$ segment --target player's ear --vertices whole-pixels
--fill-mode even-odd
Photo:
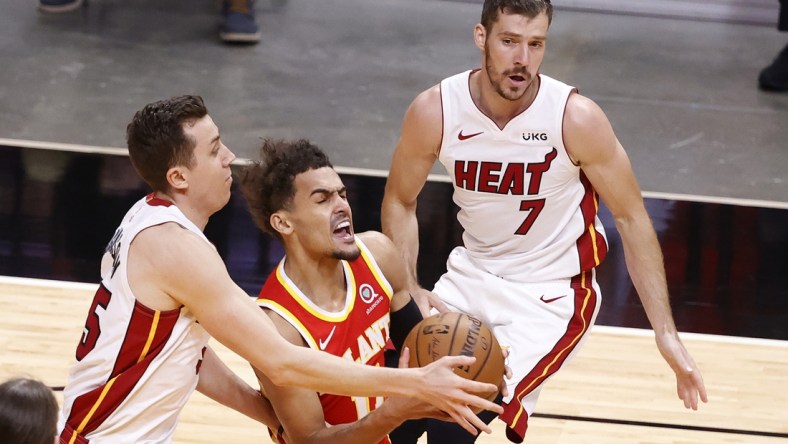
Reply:
[[[182,190],[188,188],[188,183],[186,175],[181,167],[176,166],[167,170],[165,174],[167,181],[172,188]]]
[[[288,219],[286,213],[280,211],[272,214],[269,219],[272,228],[281,234],[286,235],[292,233],[293,229],[292,225]]]
[[[479,49],[483,51],[485,47],[486,37],[486,31],[483,25],[477,23],[474,28],[474,40],[476,45]]]

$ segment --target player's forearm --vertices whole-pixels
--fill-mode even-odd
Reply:
[[[616,224],[623,241],[626,263],[631,278],[641,300],[650,323],[657,334],[668,333],[675,333],[676,329],[673,319],[669,300],[663,256],[655,232],[647,215],[639,218],[617,220]]]
[[[247,360],[251,365],[264,373],[274,384],[282,386],[296,386],[322,392],[354,396],[390,396],[395,395],[422,398],[430,389],[423,380],[422,369],[402,370],[367,366],[322,352],[294,345],[279,335],[271,321],[246,295],[240,296],[237,300],[228,298],[221,310],[202,312],[201,321],[208,331],[220,342]],[[248,338],[256,338],[253,342]]]
[[[274,429],[279,426],[273,409],[267,399],[263,398],[258,391],[250,386],[227,367],[209,346],[206,351],[201,365],[197,389],[204,395],[225,406],[233,409]]]
[[[294,346],[286,354],[285,361],[279,362],[281,371],[266,373],[276,385],[293,386],[311,389],[323,393],[330,393],[351,396],[373,397],[378,396],[395,396],[418,397],[420,391],[426,389],[418,369],[410,369],[404,370],[364,365],[325,353],[301,347]]]
[[[416,283],[416,267],[419,248],[418,225],[416,214],[416,203],[409,205],[404,204],[391,198],[384,198],[382,206],[381,219],[383,233],[387,235],[393,242],[399,250],[403,257],[408,271],[413,282]]]
[[[294,442],[294,444],[374,444],[379,442],[392,430],[402,423],[406,418],[393,412],[385,408],[385,401],[382,406],[378,408],[359,420],[352,423],[335,425],[320,430],[303,441]]]

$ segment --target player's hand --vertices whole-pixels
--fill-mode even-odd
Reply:
[[[513,373],[511,369],[508,365],[508,359],[510,352],[508,346],[502,346],[502,352],[504,359],[505,368],[504,377],[500,384],[499,389],[504,399],[509,396],[508,388],[508,384],[506,383],[506,379],[510,379],[513,377]]]
[[[410,294],[418,306],[424,318],[428,317],[432,314],[430,309],[434,308],[441,313],[445,313],[450,311],[447,306],[443,303],[435,293],[422,288],[418,288],[411,290]]]
[[[450,415],[431,404],[419,399],[404,397],[388,397],[380,409],[387,409],[390,414],[395,416],[402,421],[410,419],[432,418],[444,421],[451,421],[452,419]],[[404,369],[408,368],[409,360],[409,347],[403,347],[399,359],[399,368]]]
[[[705,403],[708,402],[706,390],[701,373],[693,359],[680,340],[677,333],[656,334],[656,342],[660,353],[670,366],[676,375],[678,397],[683,401],[685,408],[690,408],[697,411],[698,405],[698,398]]]
[[[418,397],[445,412],[458,424],[472,434],[476,435],[478,429],[487,433],[492,433],[492,429],[474,414],[470,406],[502,414],[504,408],[484,398],[498,391],[496,385],[465,379],[454,373],[453,369],[460,366],[472,365],[476,358],[467,356],[445,356],[426,366],[419,369],[422,373],[421,384],[419,390]]]

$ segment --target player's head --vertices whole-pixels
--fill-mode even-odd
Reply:
[[[27,378],[14,378],[0,384],[0,437],[0,441],[18,444],[52,444],[55,439],[58,404],[50,388],[39,381]]]
[[[187,192],[215,211],[226,205],[230,195],[231,175],[229,166],[235,156],[221,141],[218,128],[208,114],[201,96],[185,95],[150,103],[137,112],[127,127],[127,142],[131,162],[140,176],[156,191],[169,192],[174,189],[183,192]]]
[[[266,140],[261,149],[261,159],[250,164],[240,174],[240,185],[255,223],[264,231],[284,241],[286,248],[296,245],[317,255],[349,260],[357,258],[360,252],[354,241],[351,210],[347,201],[345,186],[324,152],[318,147],[306,140],[298,140],[294,142]]]
[[[545,14],[548,20],[548,26],[551,22],[553,13],[553,7],[550,0],[485,0],[483,4],[481,19],[481,24],[487,32],[491,31],[494,23],[498,21],[500,14],[510,14],[521,15],[530,18],[534,18],[541,14]]]
[[[511,101],[515,101],[523,97],[528,90],[537,86],[536,77],[543,59],[548,29],[552,19],[552,6],[549,0],[485,0],[480,23],[474,29],[475,44],[483,51],[483,67],[491,85],[500,96]]]

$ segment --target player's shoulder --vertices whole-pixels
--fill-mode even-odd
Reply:
[[[357,235],[357,236],[364,244],[377,265],[379,266],[383,274],[396,290],[406,283],[406,272],[403,259],[399,250],[391,239],[381,232],[375,231],[368,231]]]
[[[440,112],[441,104],[441,84],[436,84],[418,94],[413,100],[410,106],[410,111],[417,113],[433,112],[437,109]]]
[[[577,92],[573,92],[567,99],[564,122],[574,126],[582,126],[591,125],[598,123],[599,119],[606,119],[605,113],[598,104],[591,99]]]
[[[147,260],[153,263],[169,264],[178,263],[183,264],[193,261],[203,262],[212,258],[215,252],[209,243],[199,235],[176,222],[167,222],[145,228],[138,233],[131,242],[134,253],[145,255]]]
[[[384,234],[377,231],[368,231],[357,235],[369,252],[377,264],[381,267],[385,275],[387,270],[391,268],[392,264],[402,260],[401,256],[393,241]]]
[[[137,244],[146,244],[151,246],[160,248],[176,246],[188,246],[197,241],[204,242],[198,234],[192,231],[175,221],[168,221],[163,223],[144,228],[135,237],[133,242]]]
[[[378,231],[372,230],[357,234],[358,239],[361,240],[376,260],[381,256],[386,256],[392,252],[396,253],[396,249],[392,241],[384,234]]]

